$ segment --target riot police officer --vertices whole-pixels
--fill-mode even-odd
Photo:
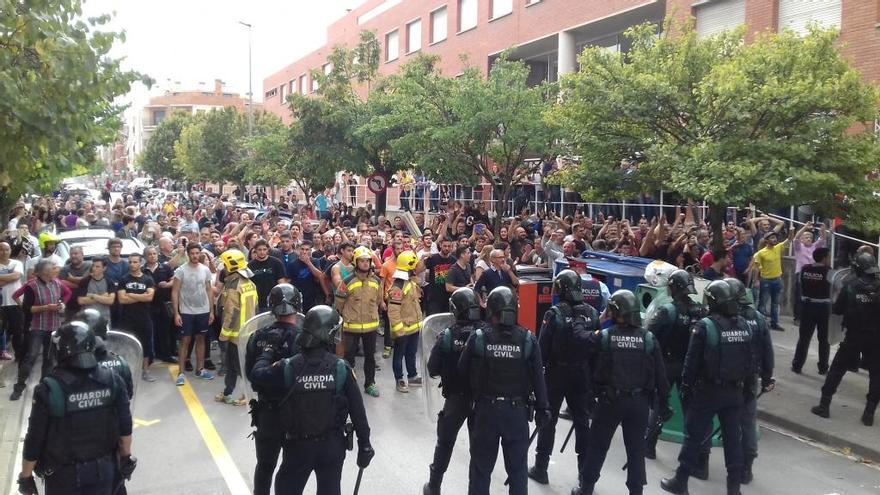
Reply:
[[[866,405],[861,418],[862,423],[867,426],[873,426],[875,412],[880,398],[880,358],[877,354],[880,347],[880,329],[877,322],[877,316],[880,311],[880,283],[877,262],[872,254],[863,252],[856,255],[854,262],[855,277],[844,286],[834,302],[832,310],[835,314],[843,315],[843,321],[847,331],[833,359],[821,392],[820,404],[812,408],[813,413],[824,418],[830,417],[830,403],[843,377],[851,366],[858,364],[860,353],[866,350],[869,375],[869,385]]]
[[[567,401],[571,413],[575,434],[575,448],[578,458],[578,466],[582,465],[589,433],[589,417],[591,409],[590,380],[587,360],[588,356],[587,342],[591,333],[599,328],[599,319],[597,310],[589,304],[585,303],[580,276],[572,270],[567,269],[560,272],[553,281],[553,290],[560,302],[545,313],[538,338],[543,364],[551,416],[549,423],[538,431],[535,465],[529,469],[528,476],[540,484],[548,484],[547,468],[553,448],[559,412],[563,398]]]
[[[509,287],[502,286],[493,289],[487,297],[486,316],[492,327],[475,331],[469,339],[459,361],[459,372],[468,378],[475,402],[470,437],[469,495],[488,495],[490,491],[490,479],[497,457],[499,441],[501,441],[511,494],[527,494],[527,462],[530,414],[532,405],[529,395],[534,394],[534,405],[538,427],[546,425],[551,417],[541,365],[541,354],[534,337],[525,329],[517,324],[518,301]]]
[[[472,400],[466,376],[460,375],[458,371],[458,363],[465,345],[473,332],[484,327],[481,317],[481,309],[476,295],[472,288],[458,288],[450,297],[449,308],[456,322],[438,335],[427,362],[427,368],[431,377],[441,376],[442,394],[445,399],[443,410],[438,414],[437,431],[437,444],[435,448],[433,461],[430,467],[430,478],[423,488],[423,495],[439,495],[443,476],[449,464],[458,432],[472,411]]]
[[[105,344],[108,330],[108,321],[95,309],[89,307],[78,312],[74,315],[73,320],[85,323],[95,336],[96,343],[94,354],[100,366],[113,370],[120,376],[125,384],[127,393],[130,401],[134,398],[134,391],[132,374],[129,363],[123,357],[108,349]]]
[[[302,298],[300,292],[291,284],[279,284],[272,288],[268,297],[268,305],[276,320],[272,325],[259,329],[250,336],[246,345],[245,370],[259,398],[250,402],[251,410],[252,424],[256,429],[254,436],[257,462],[254,477],[254,495],[269,495],[272,479],[282,447],[283,437],[280,433],[279,404],[286,394],[285,387],[261,383],[253,379],[252,375],[257,359],[268,349],[272,352],[272,362],[291,357],[298,351],[296,339],[301,329],[297,327],[297,314],[302,310]]]
[[[22,471],[19,475],[19,492],[27,494],[37,494],[33,472],[44,478],[46,495],[72,494],[111,495],[115,490],[114,482],[116,469],[129,479],[137,462],[131,456],[132,418],[124,383],[112,370],[99,366],[94,354],[96,339],[85,323],[75,321],[62,325],[53,336],[56,345],[58,365],[35,389],[33,407],[24,446]]]
[[[589,344],[591,352],[590,365],[592,370],[594,390],[598,400],[590,432],[590,443],[587,448],[583,466],[579,473],[579,486],[572,490],[572,495],[591,495],[597,481],[609,447],[619,424],[622,428],[624,442],[627,454],[628,468],[626,485],[631,495],[641,495],[646,482],[644,448],[646,430],[651,403],[655,397],[665,397],[669,387],[663,364],[663,357],[660,346],[652,334],[641,327],[640,305],[632,292],[627,290],[617,290],[609,299],[606,310],[613,323],[611,327],[591,334]]]
[[[676,270],[670,274],[668,288],[672,301],[659,306],[646,323],[645,329],[655,336],[663,353],[665,371],[670,387],[674,384],[680,388],[682,370],[693,324],[707,315],[706,308],[689,297],[696,292],[692,275],[684,270]],[[672,412],[669,406],[668,393],[657,398],[648,424],[653,426],[646,438],[646,458],[656,459],[656,446],[663,423],[672,417]],[[705,467],[695,471],[692,476],[705,480],[708,475],[708,459],[700,464]]]
[[[673,478],[661,480],[661,488],[671,493],[686,494],[690,472],[696,466],[701,447],[712,432],[712,418],[717,414],[721,424],[727,468],[727,495],[739,495],[743,460],[741,437],[741,417],[745,396],[751,393],[756,371],[751,329],[739,315],[736,295],[726,281],[717,280],[710,283],[704,291],[704,298],[708,303],[710,314],[694,326],[684,365],[680,395],[683,406],[688,412],[685,419],[685,437],[679,456],[679,465]]]
[[[349,365],[330,351],[335,344],[341,324],[339,314],[329,306],[320,305],[312,308],[305,317],[299,341],[303,351],[278,363],[270,347],[261,355],[251,373],[254,381],[269,386],[285,388],[284,397],[278,406],[282,430],[275,433],[284,438],[283,460],[276,478],[276,493],[302,494],[311,473],[315,472],[317,484],[316,495],[339,495],[346,444],[346,420],[350,417],[358,438],[357,466],[365,469],[374,455],[369,439],[370,432],[362,397],[353,372]],[[354,445],[349,435],[349,449]]]

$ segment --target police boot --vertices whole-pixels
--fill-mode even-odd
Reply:
[[[814,406],[811,410],[812,413],[823,418],[830,418],[830,406],[831,398],[823,396],[820,400],[820,405]]]
[[[740,478],[739,474],[728,474],[727,481],[727,495],[742,495],[740,488]]]
[[[879,403],[875,401],[873,402],[867,402],[865,409],[861,418],[861,422],[866,426],[873,426],[874,420],[875,411]]]
[[[675,475],[672,479],[666,478],[662,478],[660,485],[663,490],[678,495],[688,495],[688,475],[683,467],[679,467],[676,471]]]
[[[753,479],[752,467],[754,459],[747,458],[744,464],[741,476],[741,484],[748,485]]]
[[[645,458],[650,459],[656,459],[656,447],[658,438],[649,438],[646,443]]]
[[[584,483],[581,476],[579,474],[578,479],[578,485],[570,491],[570,495],[593,495],[594,485]]]
[[[707,454],[700,454],[698,460],[697,466],[691,469],[690,476],[704,481],[708,479],[709,473],[709,460],[710,456]]]
[[[541,484],[549,484],[547,469],[549,464],[549,458],[544,456],[536,456],[535,461],[535,465],[528,469],[528,477]]]
[[[430,467],[430,474],[429,481],[423,487],[423,495],[440,495],[441,483],[442,483],[443,473],[440,473],[434,469],[433,464]]]

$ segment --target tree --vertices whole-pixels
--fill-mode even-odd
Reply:
[[[0,56],[0,114],[4,115],[0,127],[0,212],[9,208],[24,191],[51,191],[60,180],[74,174],[81,166],[94,163],[96,146],[113,143],[121,126],[120,115],[122,108],[114,99],[128,92],[132,83],[140,79],[149,85],[149,80],[136,72],[121,70],[119,60],[108,55],[112,45],[123,36],[102,27],[111,19],[107,15],[82,20],[81,0],[0,1]]]
[[[636,193],[664,189],[708,203],[716,242],[722,243],[721,227],[725,206],[754,203],[767,208],[810,202],[816,210],[832,214],[841,204],[835,197],[846,196],[853,217],[876,214],[876,201],[866,177],[880,157],[878,143],[869,133],[852,131],[877,116],[878,89],[865,83],[836,48],[837,32],[814,29],[802,38],[791,32],[761,34],[746,45],[742,29],[699,40],[692,23],[676,26],[667,25],[663,35],[656,36],[657,26],[647,24],[630,28],[624,35],[632,40],[632,49],[624,55],[590,47],[579,56],[580,71],[561,80],[561,101],[548,112],[547,124],[558,125],[573,154],[581,156],[581,165],[562,171],[559,180],[590,198],[631,197]],[[638,153],[645,157],[636,170],[620,163]]]
[[[183,170],[175,166],[175,153],[174,148],[180,137],[182,131],[192,120],[192,116],[182,112],[178,112],[170,115],[159,124],[148,142],[144,151],[138,158],[140,166],[147,172],[153,176],[180,180],[184,178]]]
[[[468,67],[460,77],[444,78],[436,67],[437,57],[421,56],[404,66],[399,75],[390,77],[384,94],[389,101],[390,113],[371,122],[371,127],[379,129],[403,128],[404,132],[391,139],[391,146],[397,160],[412,163],[436,180],[465,183],[481,178],[492,184],[497,193],[495,230],[499,229],[504,207],[510,198],[513,187],[528,177],[530,170],[525,159],[548,156],[552,148],[554,130],[539,117],[556,95],[556,86],[547,82],[531,88],[527,83],[529,68],[523,62],[510,60],[503,54],[493,65],[485,79],[476,67]]]

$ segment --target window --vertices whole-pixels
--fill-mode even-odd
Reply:
[[[406,42],[407,46],[407,53],[415,52],[421,48],[421,19],[408,23],[407,26],[407,38]]]
[[[296,86],[297,80],[293,79],[289,81],[288,95],[289,94],[293,94],[297,92],[298,92],[298,90]]]
[[[279,87],[280,99],[283,103],[284,102],[286,93],[285,91],[286,89],[286,85],[282,85]]]
[[[333,68],[333,64],[331,63],[327,63],[322,66],[322,70],[324,75],[326,76],[330,74],[332,72]]]
[[[478,14],[478,0],[458,0],[458,5],[459,9],[458,14],[458,32],[462,32],[473,28],[477,26]]]
[[[779,30],[790,29],[799,34],[806,34],[810,25],[814,23],[824,28],[835,27],[839,28],[841,24],[841,0],[779,0]]]
[[[447,17],[447,8],[445,6],[436,10],[431,13],[431,28],[430,43],[436,43],[445,40],[447,37],[447,28],[448,24]]]
[[[543,0],[526,0],[526,6],[528,6],[536,4],[541,2]]]
[[[273,88],[265,93],[265,98],[269,98],[274,97],[277,93],[277,88]]]
[[[152,125],[156,126],[160,124],[164,119],[166,115],[166,114],[165,110],[157,110],[153,112],[153,114]]]
[[[495,19],[511,13],[513,8],[513,0],[491,0],[491,19]]]
[[[714,34],[735,28],[745,23],[745,0],[724,0],[698,6],[695,13],[697,33],[698,37],[705,38]]]
[[[399,34],[397,29],[386,34],[385,39],[385,56],[386,62],[396,60],[399,55]]]
[[[307,76],[306,74],[301,74],[298,79],[299,83],[299,90],[300,94],[305,95],[307,92],[308,85]]]
[[[315,92],[319,90],[320,84],[315,76],[315,71],[313,71],[311,79],[311,92]]]

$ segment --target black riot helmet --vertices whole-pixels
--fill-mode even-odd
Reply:
[[[299,338],[299,342],[302,347],[306,349],[311,349],[319,347],[323,347],[328,348],[336,343],[341,325],[341,320],[339,315],[335,309],[325,305],[318,305],[309,310],[304,319],[302,333]]]
[[[632,326],[641,326],[640,306],[637,299],[633,293],[628,290],[622,289],[613,293],[608,302],[607,307],[610,315],[615,323],[619,319]]]
[[[84,369],[90,369],[98,366],[94,353],[96,342],[95,336],[86,323],[79,321],[72,321],[63,325],[53,333],[52,339],[56,349],[56,360],[60,366]]]
[[[471,288],[463,287],[455,291],[450,298],[449,303],[449,309],[458,322],[472,322],[480,320],[480,306],[475,293]]]
[[[865,252],[859,252],[853,259],[853,269],[858,277],[862,277],[871,276],[875,276],[880,270],[878,267],[876,259],[871,253]]]
[[[499,286],[492,290],[487,297],[486,312],[487,319],[491,321],[492,317],[496,317],[499,325],[509,327],[515,325],[517,321],[518,304],[516,296],[510,288],[505,286]]]
[[[582,303],[584,300],[582,289],[582,281],[580,275],[571,269],[566,269],[559,272],[555,278],[553,284],[554,293],[558,295],[560,300],[578,304]]]
[[[96,337],[106,338],[108,330],[108,320],[97,310],[93,308],[86,308],[81,310],[74,315],[73,319],[82,322],[86,324]]]
[[[672,272],[669,277],[668,288],[669,286],[670,295],[676,300],[681,300],[686,298],[692,294],[697,294],[694,284],[693,278],[691,274],[684,270],[679,269]]]
[[[299,290],[291,284],[283,283],[273,287],[270,292],[267,299],[268,306],[274,316],[284,316],[302,312],[302,296]]]
[[[747,296],[746,288],[743,282],[736,278],[729,277],[722,280],[729,285],[737,300],[737,303],[742,307],[746,307],[751,305],[751,303]]]
[[[708,285],[704,291],[704,301],[708,306],[710,313],[719,313],[726,316],[735,316],[738,312],[737,296],[729,284],[723,280],[715,280]]]

